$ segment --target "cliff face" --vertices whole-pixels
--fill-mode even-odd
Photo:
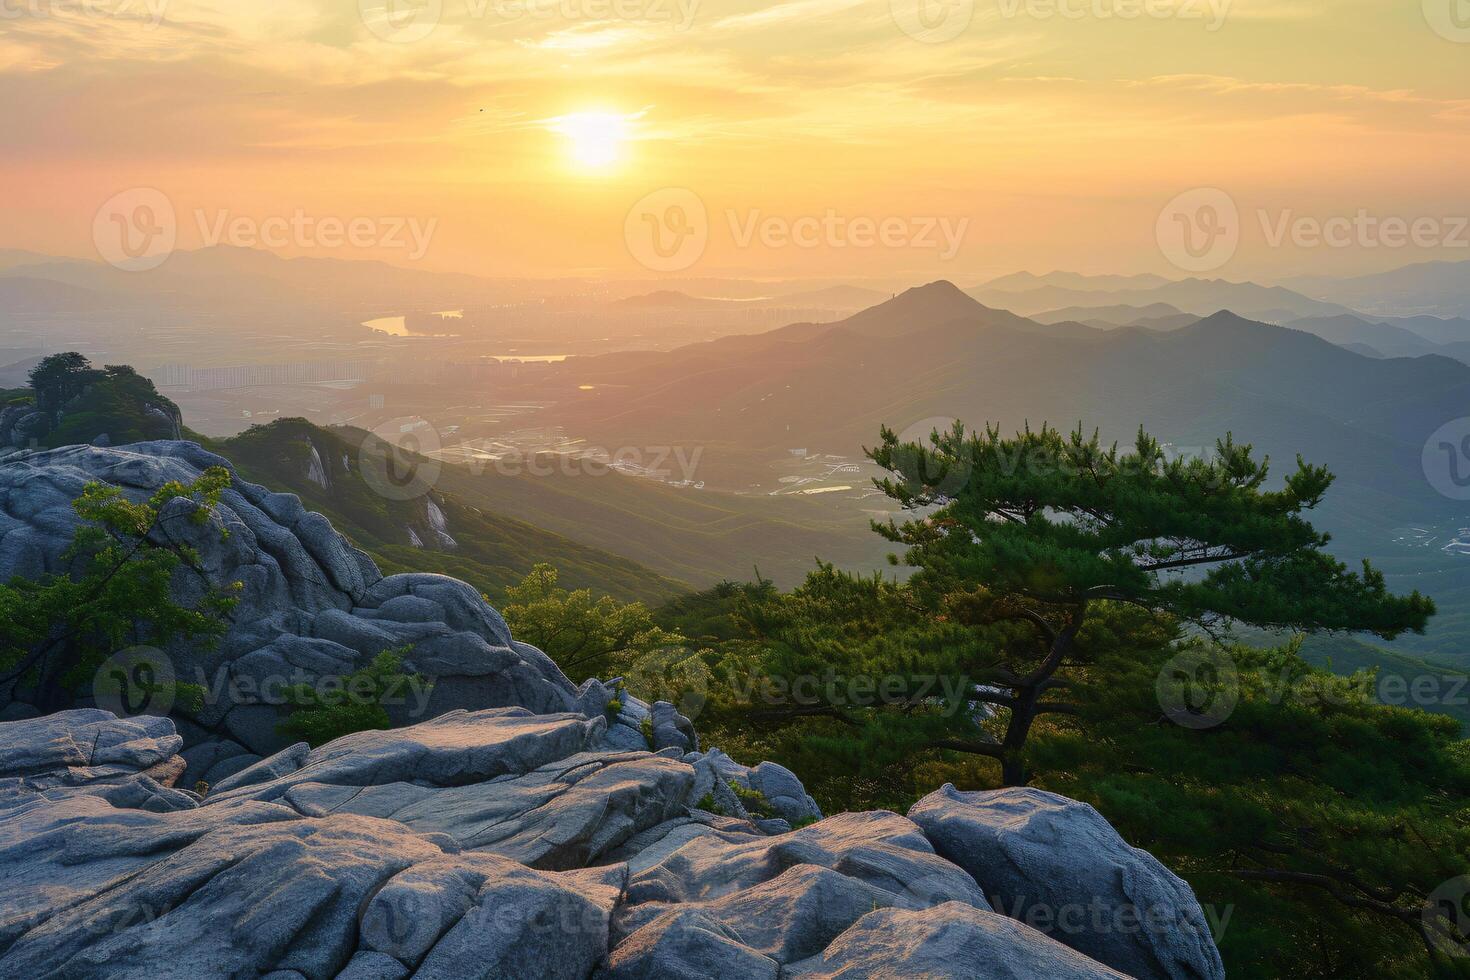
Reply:
[[[321,515],[307,512],[295,495],[277,494],[237,479],[205,524],[188,520],[195,506],[179,500],[161,525],[163,535],[194,547],[212,585],[242,584],[228,632],[212,651],[187,644],[168,650],[177,679],[206,688],[202,709],[179,717],[188,745],[227,738],[258,757],[285,746],[275,727],[284,716],[279,705],[281,678],[346,675],[385,649],[413,646],[406,667],[438,680],[426,705],[396,705],[401,723],[461,707],[522,706],[538,712],[581,710],[601,714],[612,694],[595,683],[578,691],[541,651],[514,641],[502,618],[470,585],[443,576],[424,574],[383,576],[370,558],[347,543]],[[70,503],[90,481],[120,486],[131,497],[141,500],[168,481],[192,482],[210,467],[229,463],[189,442],[154,442],[119,448],[81,446],[12,456],[0,465],[0,578],[67,571],[66,549],[78,521]],[[29,693],[24,688],[1,693],[24,703]],[[199,589],[197,582],[180,575],[179,590]]]
[[[202,677],[212,693],[194,713],[123,718],[87,704],[38,719],[24,689],[5,692],[0,727],[0,960],[0,975],[223,976],[263,973],[303,977],[819,977],[887,975],[954,977],[1223,977],[1200,907],[1186,884],[1120,838],[1092,808],[1040,791],[934,792],[905,817],[881,811],[823,818],[792,772],[766,762],[748,769],[713,748],[702,752],[692,726],[667,703],[648,704],[598,680],[575,687],[541,651],[514,641],[500,616],[468,585],[439,575],[384,575],[297,499],[236,480],[206,524],[168,520],[163,531],[197,547],[209,577],[245,587],[226,638],[214,651],[166,650],[179,680]],[[62,572],[75,517],[69,503],[89,480],[104,480],[140,498],[169,479],[187,482],[222,460],[189,443],[159,442],[114,449],[79,446],[0,461],[0,576]],[[306,682],[351,673],[383,649],[410,645],[408,668],[436,679],[432,689],[389,708],[402,727],[347,736],[317,748],[282,744],[271,680],[285,676]],[[776,817],[752,817],[731,785],[762,793]],[[203,798],[186,788],[203,779],[213,786]]]

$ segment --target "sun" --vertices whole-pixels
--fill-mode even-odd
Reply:
[[[561,116],[554,120],[550,128],[566,138],[571,159],[576,165],[585,170],[600,172],[610,170],[620,161],[628,134],[627,118],[619,114],[601,111],[585,111]]]

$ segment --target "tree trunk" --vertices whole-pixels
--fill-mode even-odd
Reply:
[[[1025,744],[1031,727],[1037,715],[1036,705],[1041,693],[1034,687],[1022,687],[1016,689],[1015,699],[1005,737],[1002,743],[1002,784],[1007,787],[1025,785],[1028,777],[1025,770],[1024,757]]]
[[[1002,745],[1002,781],[1005,786],[1025,786],[1028,778],[1024,762],[1025,745],[1034,721],[1040,712],[1038,706],[1050,680],[1071,651],[1074,639],[1081,626],[1085,609],[1083,605],[1053,638],[1049,652],[1042,664],[1013,687],[1014,695],[1010,718]]]

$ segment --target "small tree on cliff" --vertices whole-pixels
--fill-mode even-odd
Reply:
[[[660,628],[650,610],[641,602],[622,603],[609,596],[596,596],[588,589],[569,590],[559,584],[559,573],[553,565],[538,563],[518,585],[507,587],[501,610],[516,639],[542,649],[576,683],[594,676],[605,678],[632,669],[641,658],[670,647],[681,647],[687,642],[679,633]]]
[[[875,530],[906,549],[901,560],[917,569],[910,586],[915,598],[941,620],[979,630],[1013,627],[972,664],[970,700],[1001,709],[1005,734],[997,741],[948,737],[938,746],[997,758],[1006,785],[1025,782],[1024,747],[1033,723],[1047,713],[1075,713],[1063,669],[1086,661],[1079,637],[1101,606],[1121,602],[1202,627],[1234,621],[1272,629],[1303,631],[1366,631],[1389,639],[1409,629],[1420,633],[1435,607],[1427,596],[1389,594],[1383,577],[1366,562],[1357,574],[1323,551],[1329,540],[1302,516],[1318,505],[1334,478],[1327,470],[1300,461],[1280,490],[1265,490],[1268,462],[1225,436],[1212,459],[1169,459],[1158,442],[1140,430],[1133,451],[1123,454],[1078,430],[1067,437],[1048,427],[1003,439],[997,428],[970,434],[958,422],[948,433],[933,432],[927,442],[903,443],[886,426],[870,457],[892,475],[875,482],[887,495],[921,516],[902,522],[874,523]]]
[[[89,360],[79,352],[66,352],[48,356],[39,362],[29,373],[29,380],[39,409],[54,416],[71,399],[80,393],[90,384],[102,376],[102,372],[93,369]]]
[[[72,574],[47,574],[34,579],[17,578],[0,585],[0,693],[26,689],[45,712],[59,710],[92,679],[111,654],[139,644],[162,646],[179,639],[212,640],[224,631],[236,588],[217,588],[208,581],[196,551],[169,532],[177,522],[203,524],[231,479],[228,471],[216,466],[189,485],[170,481],[142,503],[129,501],[118,487],[89,483],[73,505],[82,522],[65,557],[73,562]],[[176,577],[181,572],[197,579],[187,602],[179,602]]]

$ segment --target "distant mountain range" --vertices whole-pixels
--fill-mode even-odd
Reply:
[[[1120,275],[1088,275],[1063,271],[1054,271],[1040,276],[1029,272],[1018,272],[991,280],[976,288],[1013,292],[1025,291],[1048,287],[1078,290],[1132,290],[1153,288],[1165,285],[1171,281],[1164,277],[1152,274]]]
[[[1377,321],[1349,314],[1327,317],[1309,317],[1288,321],[1285,325],[1293,329],[1304,330],[1336,344],[1376,357],[1414,357],[1433,355],[1452,357],[1464,363],[1470,363],[1470,328],[1464,335],[1465,339],[1445,342],[1436,342],[1409,328],[1390,320]]]
[[[135,297],[109,296],[88,288],[57,280],[17,274],[7,277],[0,277],[0,310],[9,315],[74,313],[81,312],[92,313],[125,306],[136,308],[139,302]],[[16,273],[33,267],[13,267]]]
[[[1413,264],[1385,272],[1346,278],[1326,277],[1302,277],[1286,282],[1291,288],[1310,296],[1326,299],[1372,314],[1427,315],[1442,317],[1470,317],[1470,262],[1431,261]]]
[[[557,402],[542,419],[595,439],[706,447],[703,471],[713,486],[735,486],[764,461],[795,446],[854,456],[876,441],[880,423],[902,430],[925,420],[952,418],[1014,430],[1026,424],[1098,427],[1106,438],[1128,441],[1141,424],[1181,452],[1200,452],[1228,431],[1274,457],[1278,476],[1298,455],[1330,467],[1339,478],[1319,517],[1344,556],[1372,556],[1404,582],[1449,595],[1470,587],[1470,560],[1396,543],[1404,526],[1430,528],[1443,545],[1470,507],[1439,495],[1425,478],[1420,459],[1426,437],[1470,407],[1470,367],[1448,357],[1374,358],[1354,353],[1310,333],[1219,312],[1169,332],[1130,329],[1098,330],[1063,321],[1048,326],[981,304],[946,281],[917,288],[836,324],[805,324],[657,353],[627,353],[581,360],[563,373],[590,391],[557,391],[555,379],[541,390]],[[1459,615],[1449,606],[1441,628]]]
[[[969,295],[984,304],[1028,315],[1069,307],[1083,308],[1127,306],[1146,307],[1156,304],[1167,304],[1179,312],[1207,315],[1226,308],[1245,316],[1273,319],[1294,316],[1333,315],[1352,311],[1335,303],[1317,300],[1281,286],[1266,286],[1250,282],[1232,282],[1221,279],[1186,279],[1142,286],[1064,286],[1048,284],[1027,288],[998,288],[991,284],[967,291]]]
[[[0,285],[19,278],[32,281],[28,292],[15,285],[0,292],[0,312],[70,312],[84,291],[92,293],[91,309],[134,308],[140,296],[159,309],[282,308],[370,310],[394,313],[573,299],[631,309],[694,309],[749,305],[803,307],[850,311],[869,306],[890,294],[841,282],[770,281],[704,278],[665,281],[611,280],[586,277],[531,279],[449,273],[376,261],[313,257],[286,258],[262,249],[216,246],[175,252],[159,267],[146,271],[125,271],[96,260],[51,256],[19,249],[0,249]],[[46,294],[36,281],[54,284]]]
[[[1079,322],[1097,329],[1113,329],[1130,326],[1143,326],[1149,329],[1172,329],[1192,323],[1199,319],[1198,315],[1186,313],[1167,303],[1153,303],[1143,306],[1132,306],[1124,304],[1096,307],[1074,306],[1035,314],[1030,318],[1045,325],[1070,321]]]

